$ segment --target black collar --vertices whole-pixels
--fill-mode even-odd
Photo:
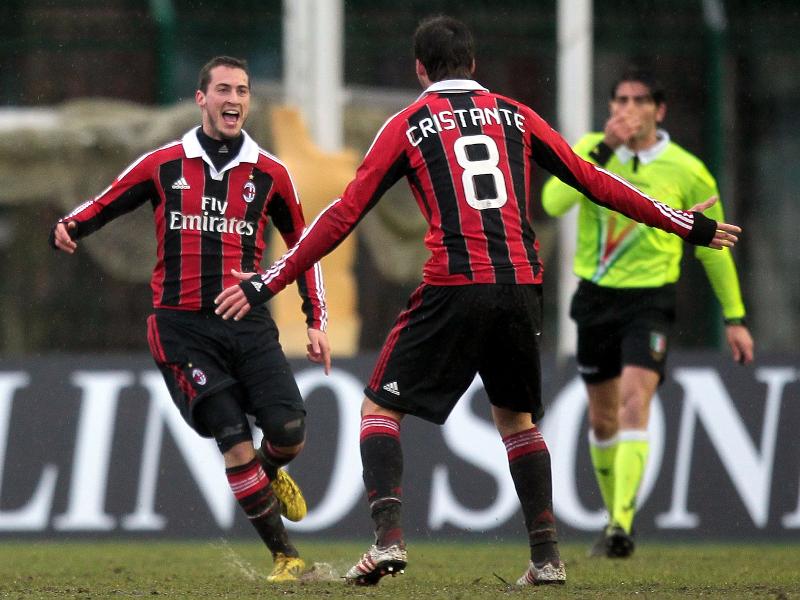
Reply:
[[[197,136],[199,143],[214,165],[218,172],[239,153],[244,141],[244,135],[240,135],[232,139],[217,140],[210,137],[203,132],[202,127],[197,129]]]

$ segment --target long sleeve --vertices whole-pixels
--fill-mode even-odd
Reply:
[[[155,203],[160,201],[153,177],[153,153],[148,153],[130,165],[113,181],[111,185],[93,199],[80,205],[60,220],[60,222],[75,221],[77,226],[72,235],[75,240],[87,236],[114,219],[135,209],[148,201]]]
[[[287,171],[284,171],[285,176],[275,181],[277,189],[270,199],[267,211],[283,239],[287,248],[292,248],[299,240],[305,228],[305,222],[300,201],[295,188]],[[299,272],[297,279],[298,291],[302,301],[302,310],[306,318],[307,327],[325,331],[327,327],[327,307],[325,301],[324,283],[321,266],[318,261],[314,261],[309,267]]]
[[[355,178],[349,183],[341,197],[335,200],[319,214],[292,248],[260,276],[273,296],[297,278],[299,274],[338,246],[388,189],[406,173],[408,162],[401,145],[397,143],[397,126],[390,119],[381,130],[357,170]]]
[[[562,181],[553,175],[547,181],[543,187],[542,192],[542,204],[544,209],[547,214],[553,217],[559,217],[566,213],[584,197],[580,191]],[[596,142],[597,134],[590,134],[585,136],[574,146],[574,150],[577,155],[586,160],[590,160],[588,153]]]
[[[742,299],[738,275],[731,251],[727,247],[719,251],[702,247],[696,247],[695,255],[702,265],[716,297],[722,308],[723,316],[728,319],[745,317],[745,307]],[[692,184],[687,195],[687,203],[695,204],[714,196],[720,196],[716,183],[711,175],[703,165],[698,161],[692,175]],[[720,200],[703,213],[708,217],[718,221],[724,220],[724,210]]]
[[[679,236],[696,245],[708,245],[715,235],[716,223],[698,213],[678,210],[643,194],[622,179],[584,160],[575,154],[565,140],[534,112],[530,111],[532,157],[535,162],[597,204],[614,210],[637,221]]]

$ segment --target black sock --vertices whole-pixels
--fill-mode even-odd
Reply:
[[[256,458],[246,464],[226,469],[226,474],[231,488],[237,500],[255,529],[274,557],[276,552],[295,557],[300,555],[288,539],[288,534],[283,523],[278,502],[274,495],[267,476]]]
[[[549,452],[539,430],[534,427],[503,438],[508,454],[510,470],[522,508],[531,550],[531,560],[537,565],[560,560],[557,544],[557,536],[555,520],[552,507],[552,484]]]
[[[363,469],[363,478],[372,515],[375,525],[376,544],[383,547],[403,542],[403,534],[401,522],[402,490],[401,486],[403,466],[403,460],[399,434],[399,422],[391,417],[372,415],[362,417],[361,428],[360,445]]]
[[[265,439],[256,453],[258,459],[270,480],[271,481],[275,479],[279,468],[286,465],[297,456],[297,453],[286,453],[276,449]]]

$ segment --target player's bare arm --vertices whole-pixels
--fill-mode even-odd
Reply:
[[[55,226],[54,233],[54,241],[56,248],[69,254],[73,254],[77,248],[77,244],[71,237],[69,232],[75,230],[77,226],[76,221],[70,221],[66,223],[60,222]]]

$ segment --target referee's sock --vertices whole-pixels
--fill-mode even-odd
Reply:
[[[531,548],[531,560],[537,565],[561,560],[557,545],[557,534],[552,505],[552,491],[551,468],[549,451],[539,430],[534,425],[532,428],[504,437],[503,441],[507,452],[511,474],[522,508]]]
[[[630,535],[636,508],[637,495],[643,478],[649,452],[649,442],[647,430],[621,430],[618,435],[619,441],[614,465],[615,475],[614,498],[612,516],[612,523],[620,526]]]
[[[255,529],[274,557],[278,552],[290,557],[296,557],[300,555],[288,539],[288,534],[281,518],[279,503],[275,497],[268,478],[257,458],[253,458],[249,463],[226,469],[226,475],[230,486],[237,500]]]
[[[599,440],[590,428],[589,435],[589,449],[596,479],[608,514],[612,514],[614,506],[615,464],[619,440],[616,435],[606,440]]]
[[[401,523],[403,459],[400,438],[400,422],[390,417],[381,415],[364,415],[361,421],[360,446],[363,469],[363,478],[372,515],[375,525],[376,544],[381,547],[403,542],[403,532]]]

